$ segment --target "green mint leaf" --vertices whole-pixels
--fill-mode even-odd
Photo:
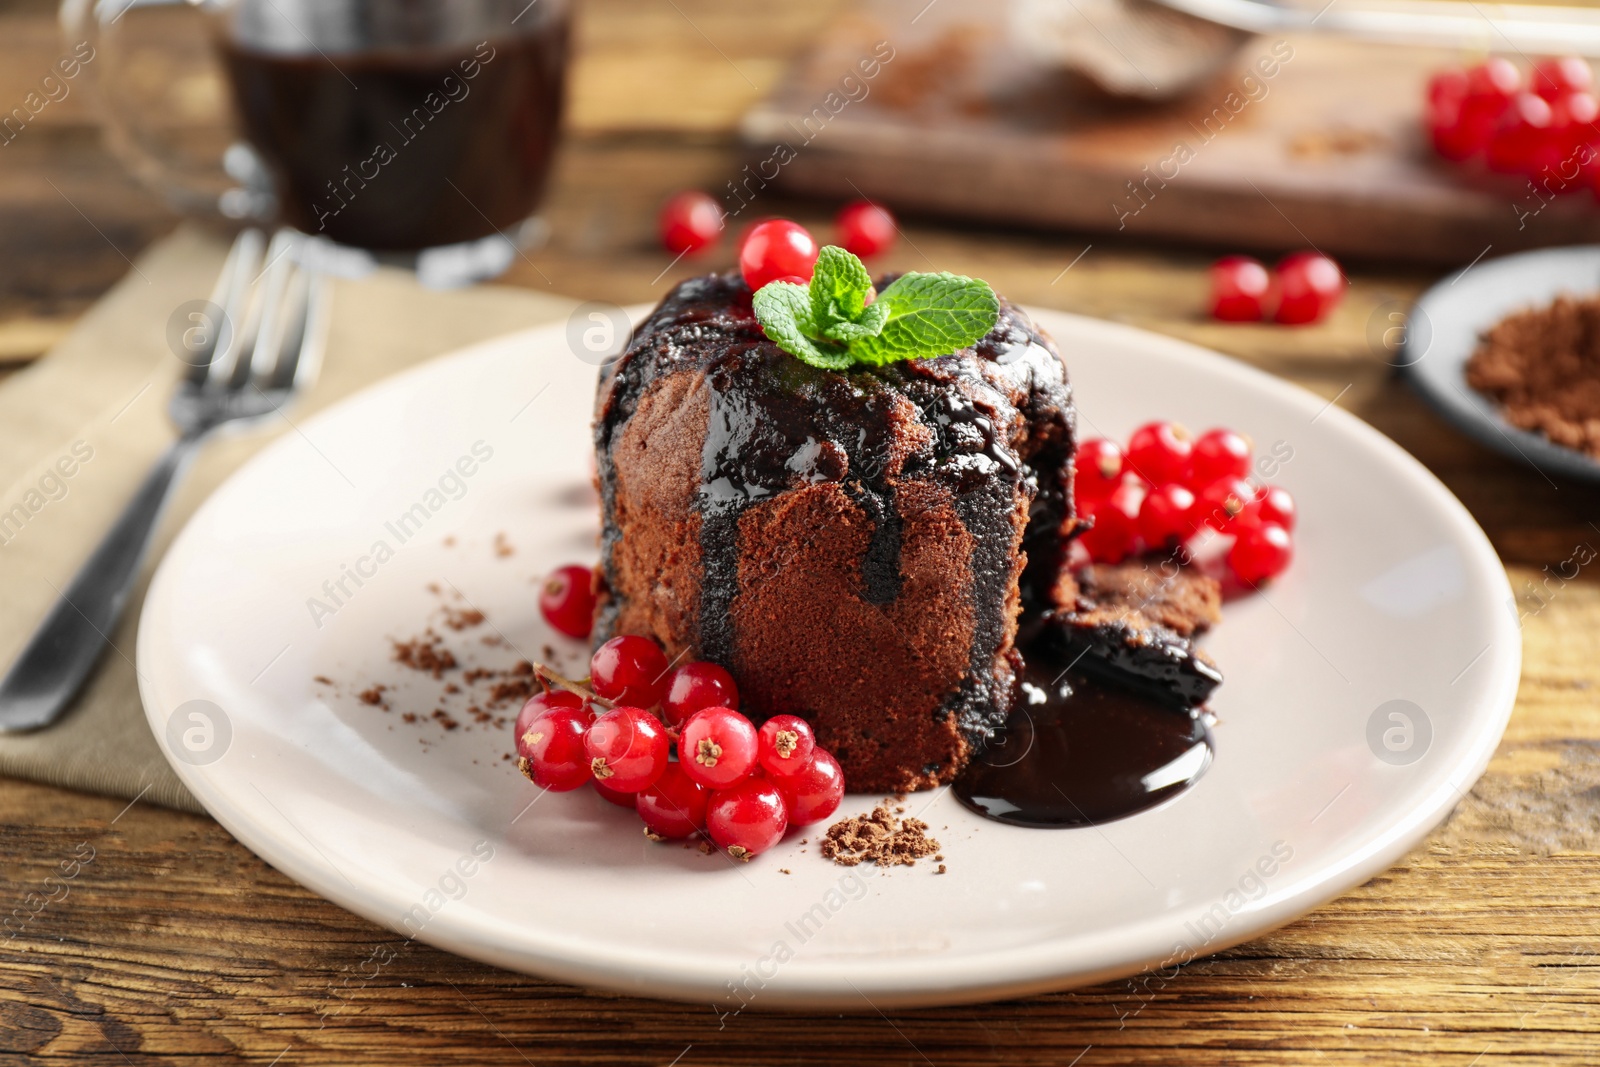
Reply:
[[[843,248],[829,245],[820,250],[810,285],[812,321],[825,333],[838,323],[860,323],[868,295],[873,289],[871,276],[860,259]]]
[[[771,282],[754,294],[753,305],[757,319],[767,337],[785,351],[811,365],[823,369],[844,370],[853,362],[849,351],[840,345],[813,339],[819,332],[813,320],[810,292],[807,287],[788,282]]]
[[[882,365],[900,360],[926,358],[949,354],[971,345],[993,329],[999,315],[999,300],[987,282],[943,272],[934,274],[907,273],[880,293],[873,307],[883,305],[888,309],[882,330],[875,335],[850,341],[849,355],[857,362]]]
[[[874,303],[864,309],[857,321],[839,321],[823,327],[821,332],[827,339],[846,344],[879,334],[882,330],[889,314],[889,306],[879,303]]]

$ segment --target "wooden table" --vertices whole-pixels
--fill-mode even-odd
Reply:
[[[1524,596],[1525,672],[1517,712],[1489,772],[1443,827],[1401,865],[1278,933],[1188,966],[1171,982],[1128,981],[997,1005],[884,1015],[743,1015],[721,1024],[711,1008],[608,996],[505,973],[400,939],[319,899],[256,859],[210,819],[0,779],[0,893],[8,911],[66,859],[93,855],[69,891],[0,950],[0,1062],[175,1063],[199,1056],[254,1063],[752,1064],[832,1059],[894,1063],[1256,1064],[1431,1063],[1600,1063],[1600,912],[1600,736],[1594,687],[1600,683],[1600,585],[1592,572],[1545,592],[1540,569],[1566,559],[1580,542],[1600,546],[1600,495],[1574,484],[1553,489],[1530,470],[1487,453],[1444,426],[1398,383],[1367,339],[1369,319],[1389,301],[1411,298],[1429,278],[1354,264],[1351,294],[1329,324],[1305,329],[1214,325],[1203,318],[1205,251],[1140,248],[1101,238],[967,231],[914,219],[888,266],[917,269],[924,261],[986,277],[1015,299],[1134,323],[1212,346],[1291,379],[1359,414],[1420,458],[1462,498],[1488,532],[1519,590],[1539,585],[1539,600]],[[653,213],[663,195],[686,185],[718,189],[743,165],[731,134],[735,121],[838,3],[751,7],[733,0],[589,0],[583,7],[571,132],[550,206],[554,238],[533,260],[569,294],[624,302],[656,299],[670,280],[703,267],[669,262],[653,243]],[[73,95],[0,152],[0,361],[35,357],[174,220],[101,152],[87,102]],[[58,52],[50,4],[0,3],[0,104],[9,105]],[[773,199],[766,209],[821,223],[830,207]],[[509,281],[541,287],[539,273],[520,263]],[[395,958],[369,981],[373,954]]]

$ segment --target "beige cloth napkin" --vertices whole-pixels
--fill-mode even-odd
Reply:
[[[167,343],[168,320],[181,303],[208,296],[227,251],[224,240],[187,226],[148,250],[128,276],[89,311],[68,337],[44,359],[0,385],[0,653],[0,672],[9,667],[50,606],[175,433],[166,417],[166,403],[182,367]],[[141,708],[133,663],[137,625],[145,584],[168,543],[203,499],[241,463],[290,425],[279,419],[247,433],[211,441],[171,502],[132,602],[107,654],[66,717],[49,729],[22,735],[0,735],[0,774],[191,810],[201,810],[161,755]],[[383,271],[359,281],[336,281],[326,359],[318,384],[287,413],[294,422],[380,378],[466,344],[568,316],[575,302],[519,289],[490,286],[446,293],[422,289],[408,273]]]

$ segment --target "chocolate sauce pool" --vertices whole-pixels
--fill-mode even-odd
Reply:
[[[1204,711],[1176,708],[1108,680],[1068,669],[1069,661],[1052,654],[1046,642],[1035,641],[1023,652],[1027,660],[1020,699],[1002,731],[953,783],[954,794],[970,809],[998,821],[1029,827],[1084,826],[1113,821],[1152,807],[1192,786],[1210,765],[1214,744]]]

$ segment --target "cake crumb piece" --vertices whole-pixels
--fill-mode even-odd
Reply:
[[[407,641],[392,641],[394,659],[403,665],[422,672],[429,673],[437,680],[445,671],[455,669],[458,665],[455,655],[447,648],[443,647],[442,639],[430,630],[423,635]]]
[[[937,867],[934,873],[941,875],[947,873],[947,866],[941,862]]]
[[[779,872],[786,875],[791,875],[792,873],[789,869],[785,868],[779,868]]]
[[[496,533],[493,545],[494,554],[500,558],[505,558],[514,554],[515,550],[509,541],[504,531]]]
[[[444,538],[442,542],[444,547],[453,547],[457,544],[455,536],[449,535]]]
[[[917,818],[898,818],[884,802],[878,805],[870,814],[843,819],[829,827],[822,841],[821,849],[823,856],[842,866],[854,866],[862,862],[871,862],[881,866],[914,865],[917,859],[940,852],[941,846],[937,840],[927,837],[928,824]]]
[[[461,609],[447,606],[443,609],[446,626],[455,631],[460,631],[482,625],[485,621],[485,616],[481,611],[474,609]]]
[[[375,684],[358,694],[358,699],[364,704],[376,706],[382,704],[384,694],[388,687],[381,684]]]
[[[332,686],[335,684],[331,679],[324,675],[315,675],[313,681],[319,684],[327,686]]]

